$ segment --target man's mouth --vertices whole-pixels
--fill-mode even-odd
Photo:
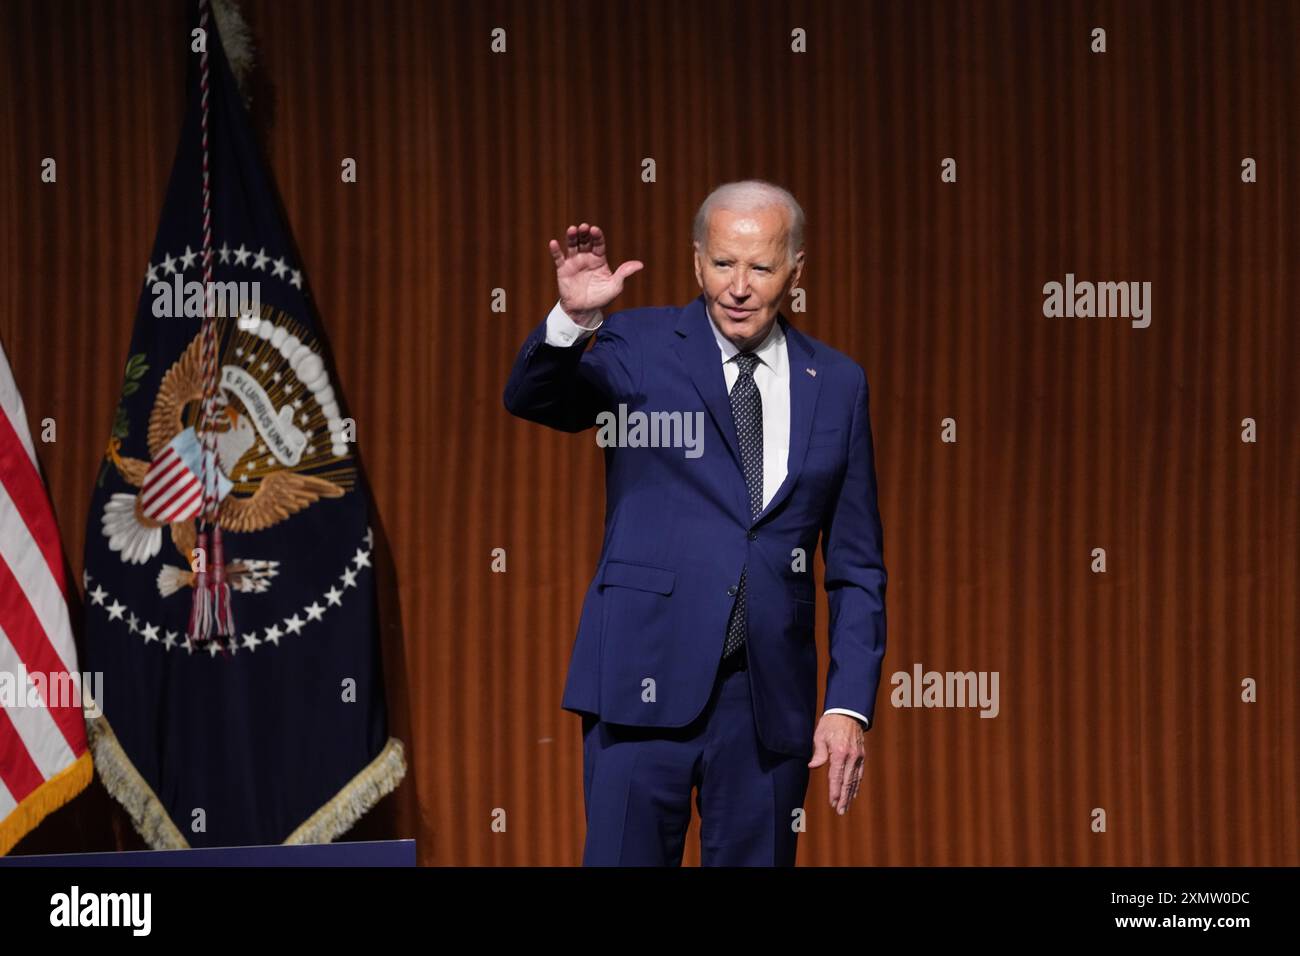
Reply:
[[[753,310],[747,309],[736,309],[724,304],[724,310],[731,318],[738,319],[743,319],[752,314]]]

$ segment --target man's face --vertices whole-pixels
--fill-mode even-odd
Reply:
[[[787,293],[795,287],[802,272],[804,253],[799,250],[793,264],[788,261],[786,241],[786,213],[783,206],[775,205],[753,212],[740,213],[718,208],[711,213],[706,243],[696,244],[694,259],[696,276],[705,297],[711,318],[724,336],[742,351],[754,347],[763,341],[777,318],[779,308]]]

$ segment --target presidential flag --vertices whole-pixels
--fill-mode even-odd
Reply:
[[[90,506],[85,557],[87,668],[101,674],[100,715],[87,720],[96,767],[107,789],[128,811],[142,837],[154,848],[322,842],[335,838],[400,782],[406,770],[402,744],[387,733],[374,585],[374,543],[367,494],[352,445],[353,435],[311,306],[308,288],[206,2],[190,8],[196,47],[190,54],[187,111],[153,249],[143,280],[116,410]]]
[[[71,799],[89,783],[92,771],[82,710],[81,680],[65,596],[64,557],[53,512],[42,480],[23,405],[4,351],[0,346],[0,855],[5,854],[47,815]]]

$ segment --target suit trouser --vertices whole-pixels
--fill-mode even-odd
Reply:
[[[803,807],[810,773],[805,758],[767,751],[756,732],[748,670],[722,664],[707,704],[697,719],[684,728],[644,728],[613,724],[583,715],[584,787],[587,827],[583,865],[679,866],[689,823],[692,787],[701,819],[701,863],[706,866],[794,866],[796,851],[795,811]]]

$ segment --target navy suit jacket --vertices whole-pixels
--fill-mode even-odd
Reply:
[[[594,336],[594,345],[548,346],[544,321],[522,345],[505,389],[504,404],[511,414],[571,433],[591,429],[602,411],[704,413],[703,455],[689,458],[682,447],[606,447],[606,513],[601,557],[585,598],[561,707],[614,723],[646,727],[684,727],[701,713],[710,696],[741,569],[747,566],[749,668],[757,730],[769,750],[810,758],[816,712],[817,670],[813,557],[820,537],[830,618],[830,659],[823,710],[842,706],[868,716],[872,725],[886,637],[884,568],[866,375],[856,361],[795,329],[781,313],[790,364],[790,445],[787,477],[756,520],[752,518],[720,353],[703,294],[684,307],[639,308],[608,315]]]

